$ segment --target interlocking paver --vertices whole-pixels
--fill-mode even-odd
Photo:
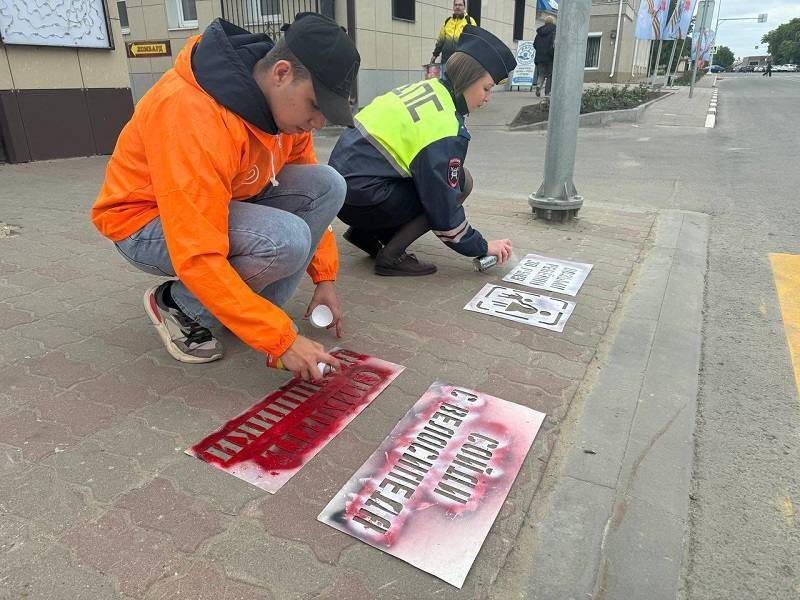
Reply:
[[[91,438],[93,442],[112,453],[135,460],[143,471],[157,472],[160,467],[171,462],[181,454],[182,450],[179,446],[179,442],[174,434],[161,431],[149,425],[142,419],[130,415],[121,421],[106,429],[100,431]]]
[[[346,598],[349,600],[370,600],[375,597],[372,592],[366,585],[363,580],[363,576],[357,571],[348,569],[342,569],[338,571],[337,576],[332,585],[328,588],[324,590],[317,596],[318,600],[338,600]]]
[[[62,351],[50,351],[40,357],[33,357],[29,359],[24,359],[23,363],[31,374],[52,379],[60,388],[69,388],[77,383],[97,377],[99,372],[94,370],[89,364],[68,358]]]
[[[4,176],[18,191],[12,204],[0,197],[5,220],[23,225],[18,236],[3,240],[0,263],[0,382],[0,554],[6,538],[30,548],[29,561],[15,565],[11,591],[58,600],[77,597],[236,600],[263,598],[484,598],[525,519],[566,413],[618,305],[633,269],[646,250],[654,214],[584,207],[579,220],[557,225],[533,220],[524,201],[495,194],[482,203],[479,189],[469,207],[471,221],[489,237],[512,237],[516,260],[529,252],[592,263],[596,266],[576,299],[578,307],[561,334],[465,312],[463,307],[485,283],[501,281],[502,267],[480,274],[429,234],[415,244],[414,251],[438,263],[438,274],[413,281],[373,276],[371,260],[344,242],[339,245],[342,267],[337,285],[346,314],[345,335],[340,341],[302,320],[313,287],[305,280],[286,308],[303,333],[329,347],[339,345],[406,365],[403,374],[274,496],[184,454],[183,450],[290,379],[290,374],[265,368],[264,359],[226,332],[219,332],[227,356],[209,365],[183,365],[168,357],[141,306],[141,291],[157,280],[130,267],[87,221],[87,210],[99,184],[106,158],[4,167]],[[548,417],[462,591],[317,522],[316,515],[435,379],[456,383],[547,412]],[[51,180],[62,197],[58,212],[46,209],[36,197],[26,200],[28,172]],[[41,568],[42,557],[52,557],[54,567]],[[85,177],[66,177],[83,168]],[[42,573],[56,579],[49,588]]]
[[[239,479],[233,477],[200,460],[185,455],[160,470],[159,476],[170,480],[177,488],[193,498],[197,498],[206,502],[217,508],[222,513],[228,515],[237,515],[252,502],[265,496],[265,492]]]
[[[8,598],[32,600],[44,600],[90,598],[109,600],[122,598],[112,578],[95,569],[79,563],[66,548],[56,544],[48,547],[45,551],[26,561],[16,561],[16,557],[5,564],[1,583],[3,590],[3,597]]]
[[[17,466],[17,468],[3,472],[0,483],[0,520],[5,517],[4,513],[15,515],[35,524],[37,529],[49,535],[57,536],[94,516],[96,509],[88,504],[86,498],[77,490],[66,484],[53,469],[41,466]]]
[[[115,502],[116,506],[127,510],[132,523],[140,527],[163,532],[169,534],[177,548],[186,552],[193,552],[205,541],[223,530],[219,516],[201,503],[193,501],[191,497],[176,490],[170,481],[162,478],[154,478],[142,487],[129,491]]]
[[[94,402],[111,406],[117,412],[122,414],[142,407],[156,400],[155,395],[150,392],[146,386],[146,381],[140,381],[133,377],[123,380],[120,375],[113,373],[107,373],[97,378],[83,382],[73,387],[71,391],[78,393],[81,397]]]
[[[210,412],[218,422],[218,426],[244,411],[257,402],[258,399],[242,391],[222,388],[209,378],[203,378],[191,382],[173,391],[170,395],[182,400],[187,406],[198,409],[203,409]],[[207,433],[211,433],[210,429]]]
[[[75,329],[59,323],[55,320],[40,319],[34,322],[16,327],[11,333],[17,333],[22,336],[41,343],[48,350],[52,350],[57,349],[65,344],[73,343],[86,339],[83,335]]]
[[[177,437],[180,441],[180,445],[185,447],[196,443],[221,426],[225,420],[214,416],[211,412],[186,406],[182,401],[168,396],[159,402],[147,406],[136,411],[135,416],[144,421],[146,425]],[[227,418],[234,416],[232,412]]]
[[[51,453],[57,448],[64,448],[75,444],[79,439],[71,433],[68,428],[60,424],[44,421],[33,410],[25,409],[4,417],[0,422],[0,443],[15,447],[21,451],[24,460],[34,462]]]
[[[16,330],[6,331],[2,333],[2,345],[0,345],[0,364],[8,364],[19,363],[24,359],[45,354],[48,350],[41,343],[20,335]],[[0,388],[0,396],[3,392]],[[2,408],[0,405],[0,412]]]
[[[74,391],[69,391],[50,397],[41,397],[34,401],[29,406],[38,412],[42,420],[57,423],[66,427],[75,437],[84,437],[110,425],[115,420],[115,412],[111,407],[86,400]]]
[[[310,548],[317,560],[330,565],[335,565],[344,549],[358,542],[354,537],[337,535],[337,531],[316,520],[319,511],[320,501],[331,497],[326,495],[321,497],[307,498],[305,503],[297,495],[288,490],[262,501],[259,507],[266,530],[276,537],[305,544]],[[287,520],[286,515],[293,515]]]
[[[316,561],[312,552],[306,545],[272,536],[265,531],[262,523],[256,520],[240,518],[229,526],[226,532],[211,542],[205,555],[222,566],[228,576],[256,586],[268,587],[277,598],[300,598],[310,594],[335,577],[336,569],[326,564]],[[294,520],[293,516],[287,515],[288,520]]]
[[[104,573],[115,577],[123,594],[135,597],[141,597],[146,590],[158,580],[185,573],[190,565],[189,561],[181,555],[176,553],[172,544],[166,534],[142,529],[127,523],[119,512],[109,512],[96,522],[85,524],[66,535],[62,541],[74,550],[83,562]]]
[[[24,323],[29,323],[34,322],[35,318],[32,312],[15,308],[9,301],[4,302],[0,302],[0,329],[8,329]]]
[[[77,446],[55,454],[45,459],[43,463],[53,468],[61,479],[89,488],[94,498],[102,502],[109,502],[136,485],[139,480],[135,462],[129,458],[115,454],[99,444],[87,440]]]
[[[194,562],[184,575],[180,577],[171,577],[151,587],[146,596],[146,600],[268,600],[272,597],[267,589],[254,587],[240,582],[227,579],[212,564],[205,561]]]

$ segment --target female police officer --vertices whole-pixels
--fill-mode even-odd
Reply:
[[[472,178],[463,165],[470,138],[464,123],[464,116],[489,101],[493,86],[506,77],[517,63],[507,46],[488,31],[468,25],[463,31],[455,52],[447,62],[447,81],[429,80],[403,86],[375,99],[355,116],[355,128],[344,133],[333,150],[329,163],[346,178],[347,188],[346,202],[337,216],[350,227],[343,237],[375,258],[375,272],[380,275],[411,276],[433,274],[437,266],[419,260],[405,251],[410,244],[429,230],[456,252],[471,257],[494,255],[502,265],[511,255],[511,242],[507,240],[486,241],[467,221],[462,204],[472,188]]]

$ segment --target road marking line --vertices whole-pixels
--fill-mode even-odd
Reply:
[[[770,253],[769,254],[784,325],[786,337],[794,372],[797,390],[800,394],[800,255]]]

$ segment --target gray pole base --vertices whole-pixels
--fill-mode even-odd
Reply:
[[[542,195],[542,188],[537,193],[529,195],[528,202],[532,210],[536,217],[550,221],[557,221],[562,222],[577,217],[577,214],[583,204],[583,197],[578,195],[573,185],[564,184],[563,194],[558,197],[546,196]],[[572,193],[569,193],[570,187]]]

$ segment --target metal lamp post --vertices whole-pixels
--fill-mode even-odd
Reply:
[[[591,0],[570,0],[560,4],[560,15],[556,34],[552,89],[548,121],[544,176],[544,180],[537,192],[529,196],[529,204],[538,218],[561,221],[574,217],[583,204],[583,197],[577,194],[573,179],[583,82],[588,32],[591,9]]]

